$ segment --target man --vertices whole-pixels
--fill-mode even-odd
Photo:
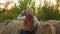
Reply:
[[[24,21],[23,26],[20,32],[20,34],[33,34],[33,30],[34,32],[37,26],[38,28],[40,24],[38,20],[35,16],[32,15],[33,11],[31,8],[29,8],[25,11],[25,10],[23,11],[22,12],[17,18],[19,20]],[[22,14],[25,12],[26,12],[27,15],[26,16],[22,16]],[[34,23],[36,23],[36,26],[34,26]]]

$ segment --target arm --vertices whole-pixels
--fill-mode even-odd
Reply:
[[[34,22],[38,24],[39,23],[38,19],[34,16]]]
[[[39,28],[40,23],[36,17],[34,15],[34,21],[36,24],[36,26],[37,24]]]
[[[19,16],[18,15],[17,19],[20,20],[24,21],[25,20],[25,16],[22,16],[22,14],[26,11],[22,11],[21,15],[20,13]]]

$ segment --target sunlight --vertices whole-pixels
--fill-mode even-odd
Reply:
[[[44,5],[44,0],[41,0],[41,7],[45,6]]]
[[[44,0],[35,0],[35,7],[39,7],[40,3],[41,3],[42,8],[44,5]],[[52,5],[56,5],[57,4],[56,0],[45,0],[49,3],[50,2],[51,7]]]
[[[13,1],[9,0],[9,1],[13,3],[9,4],[7,8],[8,8],[9,11],[12,7],[14,7],[16,3],[16,6],[19,6],[18,1],[19,0],[11,0]]]
[[[0,5],[1,8],[4,8],[4,5]]]
[[[59,13],[60,15],[60,7],[58,7]]]
[[[9,5],[5,8],[11,9],[9,8],[15,7],[12,5],[16,4],[16,6],[20,6],[19,5],[18,1],[20,0],[0,0],[0,7],[3,8],[4,8],[4,6],[8,1],[9,3]],[[35,2],[35,7],[38,8],[40,4],[41,7],[45,6],[44,5],[44,0],[32,0],[32,3]],[[45,1],[50,2],[51,7],[52,5],[56,5],[57,4],[56,0],[47,0]],[[31,5],[33,4],[29,5],[27,6],[33,6]],[[25,0],[21,0],[23,1]],[[11,5],[11,6],[10,7],[10,5]]]
[[[12,3],[16,3],[16,6],[19,6],[18,1],[20,0],[14,0],[15,1]]]
[[[29,6],[29,4],[26,6],[32,7],[32,6],[35,1],[36,0],[32,0]]]
[[[58,10],[60,10],[60,7],[58,7]]]
[[[37,8],[38,8],[40,4],[40,0],[35,0],[35,16],[38,12],[37,13]]]
[[[0,0],[0,3],[5,3],[7,1],[5,0]]]
[[[57,1],[56,3],[56,0],[50,0],[51,2],[51,4],[56,5]]]
[[[18,1],[20,0],[0,0],[0,4],[1,2],[0,7],[3,8],[7,8],[7,10],[12,9],[10,8],[14,7],[14,5],[19,6],[19,5]],[[8,7],[4,7],[7,3],[10,3],[6,6]]]
[[[9,10],[13,7],[14,7],[14,4],[12,3],[13,4],[9,4],[7,7],[8,11]]]
[[[35,0],[35,6],[38,7],[39,7],[40,4],[40,0]]]
[[[56,0],[47,0],[45,1],[50,2],[51,6],[52,4],[55,5],[56,5],[57,1],[56,3]]]

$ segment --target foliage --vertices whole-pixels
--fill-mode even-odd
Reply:
[[[46,0],[45,3],[44,7],[40,8],[42,7],[37,8],[37,10],[38,14],[35,15],[35,6],[34,8],[35,3],[32,4],[31,8],[33,8],[33,15],[37,17],[39,20],[60,20],[60,15],[58,11],[59,10],[53,10],[53,5],[52,7],[48,6],[50,7],[47,7]],[[4,21],[2,20],[12,19],[16,19],[19,14],[24,10],[28,7],[27,6],[28,2],[30,6],[31,4],[31,0],[25,0],[23,1],[19,1],[19,7],[14,7],[11,9],[11,13],[7,12],[8,13],[0,13],[0,22],[1,20]],[[57,8],[56,7],[56,9],[57,9]]]
[[[3,13],[5,14],[0,14],[0,21],[9,20],[7,19],[12,19],[14,17],[12,16],[8,13]]]
[[[59,16],[60,18],[58,11],[55,11],[51,8],[43,7],[42,10],[45,15],[45,19],[48,20],[59,20],[60,19]]]

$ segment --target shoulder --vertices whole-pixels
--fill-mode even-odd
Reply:
[[[35,15],[34,18],[37,18]]]
[[[38,17],[34,16],[34,20],[37,20],[37,18]]]

